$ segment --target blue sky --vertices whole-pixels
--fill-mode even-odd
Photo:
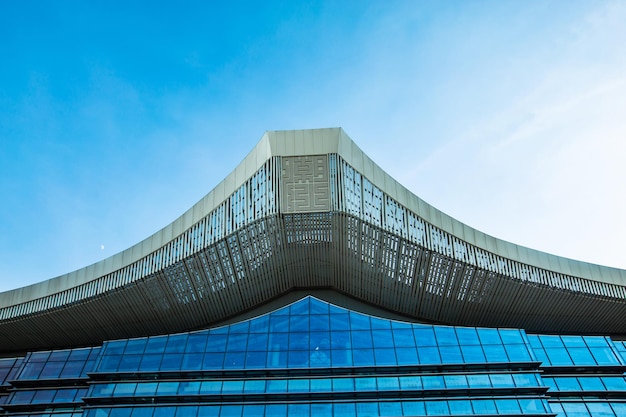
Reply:
[[[340,126],[384,169],[423,199],[456,218],[493,236],[567,257],[625,268],[626,100],[626,3],[605,1],[340,1],[322,2],[156,2],[0,1],[0,291],[44,280],[87,265],[125,249],[170,223],[221,181],[252,148],[266,130]]]

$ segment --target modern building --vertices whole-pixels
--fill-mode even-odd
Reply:
[[[0,415],[149,417],[166,416],[420,416],[425,415],[626,416],[626,271],[558,257],[499,240],[466,226],[422,201],[374,164],[341,129],[267,132],[246,159],[210,193],[170,225],[131,248],[86,268],[40,283],[0,294],[0,397]]]

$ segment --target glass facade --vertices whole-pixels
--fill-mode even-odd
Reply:
[[[604,337],[533,335],[517,329],[471,328],[410,323],[381,318],[350,310],[308,296],[296,302],[267,314],[225,326],[187,333],[109,341],[98,347],[27,353],[24,357],[0,359],[0,415],[113,417],[202,416],[451,416],[455,415],[592,416],[626,416],[626,345]]]

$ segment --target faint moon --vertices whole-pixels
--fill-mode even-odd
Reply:
[[[104,250],[104,246],[105,245],[101,244],[100,249],[103,250]]]

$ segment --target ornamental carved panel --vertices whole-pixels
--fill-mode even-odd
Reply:
[[[281,206],[282,212],[287,213],[309,212],[330,211],[330,193],[329,180],[328,159],[326,155],[313,155],[315,156],[292,157],[282,157],[281,182]]]

